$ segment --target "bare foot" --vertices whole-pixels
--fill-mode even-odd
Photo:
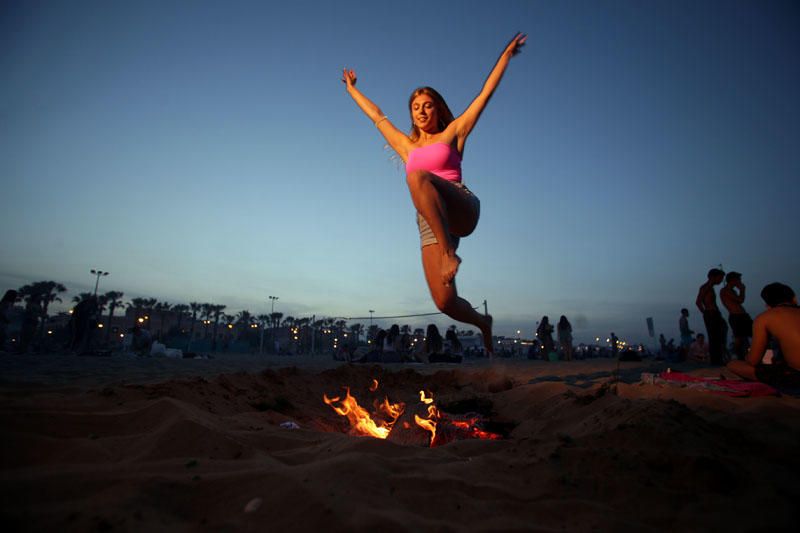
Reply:
[[[461,262],[460,257],[454,253],[450,254],[445,253],[442,257],[442,274],[444,285],[449,287],[456,275]]]
[[[493,321],[493,317],[487,314],[485,317],[485,321],[484,326],[480,327],[483,339],[484,346],[491,361],[493,358],[492,329]]]

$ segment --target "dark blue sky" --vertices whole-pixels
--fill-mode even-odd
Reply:
[[[764,307],[756,295],[765,283],[780,280],[800,289],[800,256],[796,238],[800,161],[798,8],[795,2],[425,2],[402,8],[395,2],[297,2],[275,7],[264,2],[76,2],[4,2],[0,22],[0,164],[3,234],[0,279],[9,288],[45,278],[64,282],[74,294],[94,285],[87,269],[97,267],[113,272],[100,287],[176,302],[211,301],[258,313],[268,310],[267,295],[280,295],[279,310],[292,315],[378,316],[434,311],[422,275],[414,216],[401,168],[391,158],[371,123],[358,112],[339,80],[342,66],[356,68],[360,87],[399,127],[408,128],[407,96],[419,84],[437,87],[457,114],[474,97],[505,43],[520,29],[530,36],[523,53],[515,59],[464,151],[464,180],[483,202],[478,230],[462,243],[459,289],[475,305],[487,298],[499,334],[530,333],[542,315],[571,317],[579,341],[615,332],[632,341],[645,340],[645,316],[654,316],[657,331],[675,337],[679,307],[690,307],[709,267],[739,270],[751,290],[745,306],[754,315]]]

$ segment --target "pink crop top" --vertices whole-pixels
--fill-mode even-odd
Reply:
[[[461,155],[450,145],[439,142],[414,149],[410,153],[406,165],[406,172],[409,173],[416,170],[422,170],[430,172],[448,181],[462,182],[461,169]]]

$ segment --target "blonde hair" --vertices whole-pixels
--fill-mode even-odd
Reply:
[[[420,95],[427,95],[431,97],[437,110],[439,122],[438,123],[439,131],[443,131],[450,123],[454,121],[454,117],[443,97],[434,89],[430,87],[424,86],[414,90],[410,96],[408,105],[410,116],[412,106],[414,99]],[[419,129],[414,122],[412,117],[412,121],[411,129],[409,133],[409,137],[412,142],[416,142],[419,139],[420,133]]]

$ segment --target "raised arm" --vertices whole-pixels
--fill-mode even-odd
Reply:
[[[455,121],[456,132],[459,140],[459,147],[462,148],[466,138],[472,130],[501,80],[511,58],[519,53],[527,38],[524,34],[518,33],[506,46],[486,80],[480,92],[468,107]]]
[[[357,78],[353,70],[344,69],[343,74],[342,82],[346,84],[348,93],[363,112],[369,117],[386,140],[390,147],[405,161],[411,143],[407,136],[393,125],[376,104],[375,104],[355,87]]]

